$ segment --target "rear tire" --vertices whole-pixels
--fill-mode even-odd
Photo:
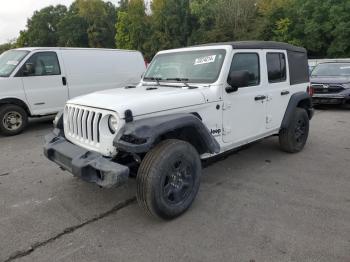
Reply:
[[[308,137],[309,131],[309,118],[307,113],[305,109],[301,108],[296,108],[288,127],[281,130],[279,136],[279,141],[281,149],[286,152],[291,153],[296,153],[301,151],[304,147],[306,143]]]
[[[28,115],[25,110],[21,107],[16,105],[8,104],[0,107],[0,133],[6,136],[12,136],[16,135],[20,133],[24,130],[27,125],[28,121]]]
[[[170,139],[162,142],[146,154],[138,171],[137,178],[137,198],[140,205],[146,212],[155,217],[168,220],[172,219],[181,215],[190,207],[196,196],[200,185],[201,163],[198,152],[192,145],[186,142],[179,140]]]

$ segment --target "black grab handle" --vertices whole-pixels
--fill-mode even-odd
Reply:
[[[266,98],[266,96],[264,95],[259,95],[261,96],[256,96],[255,99],[255,101],[265,100]]]

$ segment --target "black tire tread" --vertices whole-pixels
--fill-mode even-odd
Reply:
[[[26,111],[21,107],[17,105],[11,104],[7,104],[0,106],[0,133],[3,135],[8,136],[12,136],[16,135],[20,133],[24,130],[27,125],[28,121],[28,115]],[[6,110],[12,110],[17,111],[22,114],[23,118],[23,124],[21,128],[14,132],[11,132],[6,129],[2,126],[2,117]]]
[[[280,146],[282,150],[288,153],[296,153],[300,151],[300,150],[297,149],[294,144],[292,140],[291,142],[291,133],[290,135],[291,130],[289,130],[289,127],[281,130],[279,136],[279,140]],[[302,108],[296,108],[293,116],[289,125],[294,123],[296,120],[296,118],[302,115],[303,115],[308,118],[308,116],[306,110]]]
[[[137,183],[137,199],[139,204],[144,211],[148,214],[153,217],[159,218],[159,216],[153,208],[150,203],[151,199],[149,194],[151,185],[150,182],[151,180],[149,176],[152,175],[152,169],[156,167],[156,162],[159,158],[161,153],[168,149],[179,143],[186,143],[185,141],[173,139],[168,139],[170,140],[165,140],[160,142],[157,146],[147,153],[140,166],[138,172],[137,179],[136,177]]]

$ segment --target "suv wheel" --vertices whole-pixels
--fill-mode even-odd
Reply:
[[[146,154],[142,162],[137,175],[137,199],[142,208],[152,215],[164,219],[172,219],[182,214],[190,207],[196,196],[200,185],[201,163],[199,155],[195,148],[190,144],[184,141],[171,139],[162,142]]]
[[[1,107],[0,108],[0,133],[7,136],[11,136],[16,135],[22,132],[26,126],[28,121],[28,116],[25,110],[19,106],[15,105],[8,104]]]
[[[289,122],[289,127],[281,130],[279,135],[279,139],[280,145],[283,150],[287,152],[292,153],[300,152],[304,147],[306,143],[308,137],[309,131],[309,118],[307,113],[305,109],[300,108],[296,108],[296,109],[290,123]]]

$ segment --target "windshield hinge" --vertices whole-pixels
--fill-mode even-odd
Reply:
[[[230,109],[232,104],[230,103],[232,102],[224,102],[223,104],[223,108],[222,106],[223,110],[225,110]]]
[[[223,131],[223,135],[227,135],[231,133],[231,131],[232,131],[230,126],[224,126]]]

